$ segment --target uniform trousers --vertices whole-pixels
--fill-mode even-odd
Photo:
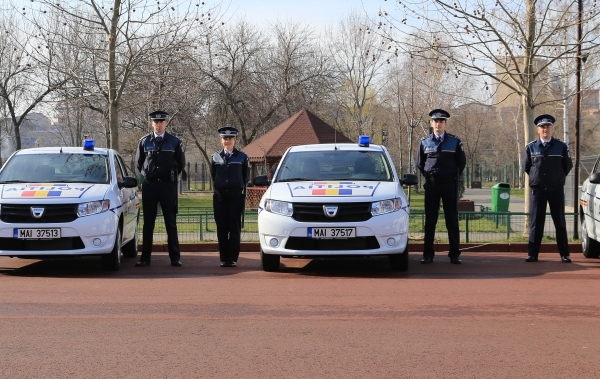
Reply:
[[[436,226],[438,220],[440,199],[442,202],[449,242],[450,247],[448,256],[451,258],[460,256],[459,243],[460,238],[459,233],[457,193],[457,188],[455,180],[435,185],[428,182],[424,185],[425,191],[425,235],[423,256],[433,258],[435,254],[433,246]]]
[[[569,256],[568,241],[565,216],[565,200],[563,188],[548,190],[532,189],[530,199],[530,229],[528,247],[528,255],[537,257],[543,236],[546,214],[547,203],[550,208],[551,216],[555,226],[558,249],[561,256]]]
[[[244,209],[245,199],[243,195],[239,193],[232,195],[227,195],[224,191],[213,196],[213,207],[215,220],[217,228],[217,234],[220,258],[221,262],[237,262],[240,253],[241,227],[241,216]]]
[[[167,233],[169,256],[172,262],[180,260],[180,250],[177,231],[176,217],[177,209],[177,182],[152,180],[153,181],[144,181],[142,188],[142,196],[144,220],[143,233],[143,243],[141,260],[149,262],[152,250],[154,229],[158,208],[158,204],[160,203]]]

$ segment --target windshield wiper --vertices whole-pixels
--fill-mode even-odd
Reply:
[[[282,179],[277,181],[280,182],[289,182],[306,181],[313,181],[316,179],[299,178],[290,178],[288,179]]]
[[[10,180],[6,181],[0,181],[0,184],[4,184],[17,183],[32,183],[31,181],[15,180]]]

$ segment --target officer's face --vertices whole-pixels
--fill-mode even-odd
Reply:
[[[432,119],[431,121],[430,119],[430,124],[433,129],[433,130],[436,135],[440,135],[444,132],[446,125],[446,119]]]
[[[233,149],[235,142],[235,137],[222,137],[221,140],[221,144],[225,150],[230,151]]]
[[[155,134],[160,135],[162,135],[164,132],[166,128],[167,123],[166,120],[154,120],[153,119],[152,124]]]
[[[543,139],[546,140],[550,139],[552,135],[552,130],[553,126],[551,125],[544,125],[536,127],[538,128],[538,132]]]

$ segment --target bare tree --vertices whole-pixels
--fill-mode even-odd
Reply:
[[[307,95],[303,89],[312,86],[326,76],[326,61],[314,41],[314,34],[310,29],[297,22],[277,23],[272,26],[273,38],[268,38],[265,32],[251,25],[245,19],[240,19],[234,25],[222,28],[216,33],[206,39],[206,51],[201,51],[194,57],[199,73],[211,81],[210,87],[213,91],[214,98],[212,112],[222,125],[228,123],[240,128],[240,145],[244,146],[274,126],[273,120],[281,109],[292,109],[292,103],[298,104]]]
[[[367,19],[356,11],[352,11],[345,20],[341,21],[336,32],[331,27],[328,32],[331,36],[329,48],[333,55],[338,86],[336,92],[338,105],[340,110],[337,125],[348,137],[356,137],[363,134],[373,136],[378,123],[374,118],[378,104],[378,100],[384,83],[382,75],[383,69],[387,62],[380,49],[381,45],[385,43],[382,38],[372,31],[368,24]]]
[[[162,54],[179,46],[196,23],[209,22],[214,9],[204,9],[204,3],[194,3],[182,0],[168,0],[154,4],[146,0],[135,0],[131,1],[113,0],[108,4],[94,0],[81,0],[65,2],[56,2],[48,0],[40,0],[41,5],[32,5],[30,10],[39,27],[44,33],[51,34],[49,26],[57,23],[68,28],[84,28],[83,33],[66,33],[55,36],[61,43],[76,46],[95,58],[102,57],[97,63],[92,84],[97,87],[93,90],[105,99],[108,117],[108,127],[110,135],[110,148],[119,149],[119,118],[118,114],[123,97],[128,88],[128,82],[137,72],[140,65],[147,57]],[[99,45],[87,45],[86,40],[91,34],[103,42]],[[48,22],[44,22],[45,13],[48,12]],[[85,83],[86,88],[91,91],[90,83]]]
[[[21,149],[21,139],[20,126],[28,114],[44,101],[47,96],[61,87],[66,81],[63,77],[56,75],[52,68],[56,45],[44,35],[35,32],[32,25],[23,20],[18,19],[19,15],[13,10],[4,10],[0,16],[1,23],[0,32],[0,96],[12,122],[12,128],[16,149]]]

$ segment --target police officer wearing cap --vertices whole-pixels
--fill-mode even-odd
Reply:
[[[538,255],[543,235],[547,205],[548,203],[556,231],[556,239],[562,262],[567,263],[571,262],[568,246],[568,241],[565,216],[565,198],[564,193],[565,179],[573,166],[568,147],[565,143],[552,137],[554,117],[548,114],[542,114],[533,120],[540,138],[531,142],[526,146],[524,154],[525,170],[529,178],[529,186],[531,191],[529,212],[530,216],[530,227],[527,262],[538,262]]]
[[[149,114],[152,123],[153,131],[140,139],[136,154],[137,169],[144,177],[142,188],[142,197],[144,218],[142,255],[135,267],[142,267],[151,265],[151,257],[154,228],[158,205],[160,203],[167,231],[169,256],[172,266],[182,266],[180,259],[180,250],[177,231],[176,217],[177,209],[177,189],[178,177],[181,173],[185,165],[185,157],[182,143],[179,138],[165,131],[169,114],[164,111],[156,111]]]
[[[223,149],[212,156],[211,175],[214,185],[213,206],[216,225],[221,267],[235,267],[240,253],[240,240],[243,216],[245,209],[246,183],[249,179],[249,163],[248,156],[234,147],[238,130],[231,126],[225,126],[218,129]]]
[[[450,248],[448,255],[452,264],[460,264],[458,209],[458,182],[466,165],[466,159],[461,140],[456,136],[446,132],[447,120],[451,115],[446,111],[441,109],[434,109],[429,113],[431,126],[433,130],[432,134],[425,137],[420,141],[417,166],[426,180],[425,187],[425,235],[423,257],[420,263],[427,264],[432,263],[435,254],[433,246],[436,226],[438,219],[440,200],[442,201]]]

